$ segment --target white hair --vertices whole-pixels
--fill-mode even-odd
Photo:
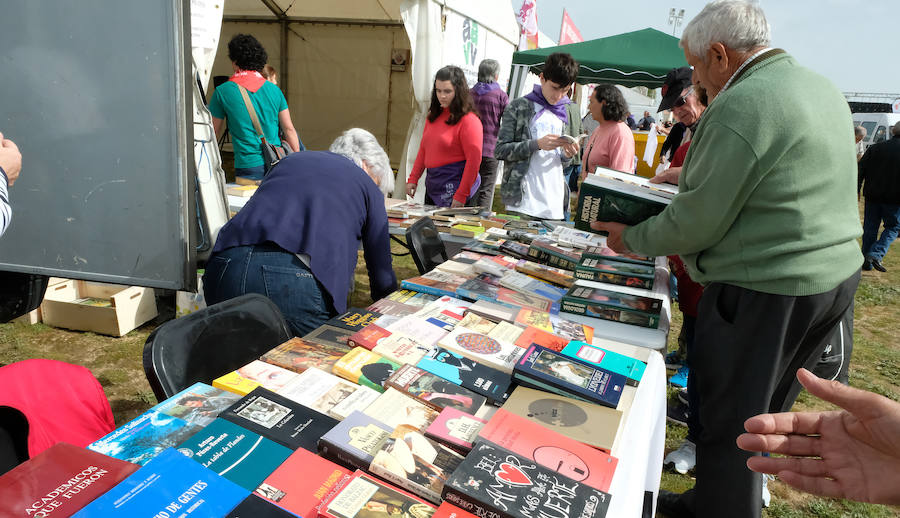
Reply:
[[[394,191],[394,175],[387,155],[373,134],[361,128],[353,128],[343,132],[331,145],[328,151],[345,156],[362,168],[364,161],[371,175],[375,177],[379,190],[387,196]]]
[[[757,2],[734,0],[717,0],[706,5],[701,12],[688,23],[683,32],[679,45],[695,57],[705,63],[707,52],[713,43],[719,42],[734,51],[746,52],[756,47],[769,46],[771,35],[771,29],[763,11]]]

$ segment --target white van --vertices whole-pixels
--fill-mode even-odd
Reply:
[[[867,133],[863,140],[864,148],[867,148],[872,144],[878,143],[891,138],[891,128],[900,121],[900,113],[853,113],[852,118],[855,126],[861,126],[866,129]]]

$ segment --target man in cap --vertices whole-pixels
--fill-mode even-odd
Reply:
[[[613,249],[651,255],[680,254],[692,278],[706,285],[699,306],[692,367],[700,396],[699,417],[702,431],[697,444],[696,487],[681,495],[660,493],[659,510],[668,516],[760,517],[762,478],[745,466],[750,455],[735,445],[745,420],[759,413],[782,411],[799,393],[794,377],[799,367],[813,368],[839,320],[851,313],[862,257],[856,239],[861,232],[853,189],[855,156],[852,119],[845,98],[829,81],[807,69],[782,50],[769,48],[770,28],[758,3],[739,1],[710,2],[685,28],[680,44],[694,69],[693,81],[707,90],[711,102],[696,129],[679,181],[680,192],[662,213],[630,228],[618,223],[594,222],[594,229],[609,231],[608,244]],[[828,128],[814,134],[796,131],[797,127]]]

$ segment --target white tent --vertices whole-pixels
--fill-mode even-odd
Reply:
[[[332,140],[348,127],[362,127],[372,132],[384,146],[394,167],[400,168],[398,191],[402,191],[407,174],[416,153],[429,101],[434,73],[442,66],[453,64],[464,69],[471,84],[476,81],[478,65],[482,59],[492,58],[500,61],[503,85],[519,35],[513,10],[508,3],[473,0],[330,0],[326,2],[298,2],[294,0],[226,0],[220,40],[210,76],[231,75],[231,66],[227,56],[227,43],[235,33],[250,33],[257,37],[267,50],[270,64],[276,68],[280,86],[286,95],[294,122],[305,145],[311,149],[326,149]]]

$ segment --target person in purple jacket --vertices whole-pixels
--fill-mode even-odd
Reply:
[[[281,311],[292,331],[298,336],[305,335],[332,317],[347,310],[347,299],[357,262],[357,251],[362,241],[373,300],[380,299],[396,289],[396,278],[393,272],[384,195],[393,190],[393,174],[386,154],[371,133],[355,127],[334,140],[329,151],[310,151],[292,154],[281,160],[263,180],[256,192],[239,213],[220,230],[203,276],[204,295],[209,305],[248,293],[258,293],[269,297]]]
[[[485,59],[479,64],[478,81],[470,91],[477,110],[482,122],[483,135],[482,159],[479,171],[481,178],[481,185],[477,193],[469,202],[469,206],[479,206],[486,210],[491,209],[496,182],[496,175],[498,167],[498,161],[494,157],[494,149],[498,136],[500,120],[508,103],[508,97],[497,82],[499,75],[499,63],[492,59]]]

